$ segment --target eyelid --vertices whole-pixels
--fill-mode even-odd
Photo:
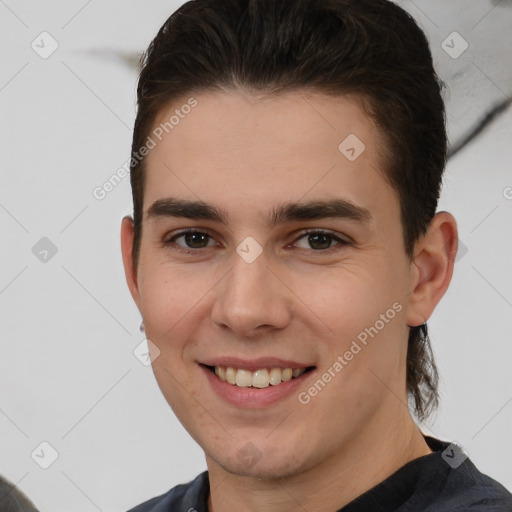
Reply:
[[[205,228],[183,228],[183,229],[173,232],[171,237],[166,240],[170,240],[178,237],[184,235],[191,233],[195,233],[206,234],[212,237],[213,237],[209,229]]]
[[[326,249],[321,250],[298,248],[298,250],[306,251],[309,253],[320,255],[324,254],[324,255],[337,250],[336,248],[340,246],[347,246],[352,244],[353,242],[349,237],[345,236],[333,231],[325,229],[317,228],[309,228],[299,232],[296,236],[293,242],[286,246],[292,245],[302,238],[309,235],[316,234],[325,235],[329,236],[332,240],[337,242],[336,244]]]
[[[206,228],[184,228],[184,229],[174,233],[169,237],[164,237],[163,244],[164,246],[168,246],[174,243],[176,239],[184,235],[197,233],[207,235],[210,239],[215,240],[215,236]],[[190,253],[196,253],[208,247],[214,247],[212,246],[207,246],[203,248],[196,249],[190,248],[176,244],[180,247],[179,251]],[[217,241],[217,246],[219,243]]]
[[[300,231],[296,235],[296,240],[306,235],[315,234],[322,234],[331,236],[332,238],[344,243],[353,243],[353,241],[346,235],[337,232],[332,230],[319,228],[307,228]]]

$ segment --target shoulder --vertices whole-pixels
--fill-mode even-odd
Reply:
[[[448,485],[453,488],[455,492],[448,502],[448,505],[453,504],[450,509],[454,512],[474,511],[483,512],[512,512],[512,494],[501,484],[487,475],[480,472],[471,460],[467,459],[461,467],[452,471],[453,477],[448,481]]]
[[[127,512],[167,512],[178,509],[186,512],[191,511],[200,512],[206,511],[206,504],[209,492],[209,487],[208,472],[206,471],[199,475],[193,480],[187,483],[177,485],[165,493],[140,504]]]
[[[500,483],[480,471],[470,459],[466,458],[463,463],[454,467],[449,467],[444,476],[442,484],[437,488],[436,497],[425,510],[431,512],[512,512],[512,494]],[[446,460],[439,457],[439,464],[446,464]]]
[[[390,503],[394,506],[386,509],[402,512],[491,512],[512,512],[512,494],[500,483],[479,471],[459,444],[440,440],[429,436],[424,436],[427,443],[432,449],[432,453],[411,461],[382,483],[380,494],[374,492],[373,498]]]

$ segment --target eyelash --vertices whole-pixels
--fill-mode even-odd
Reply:
[[[339,246],[347,246],[352,243],[347,240],[343,239],[328,231],[315,229],[307,230],[300,233],[293,243],[295,243],[299,240],[309,235],[324,235],[339,243],[327,249],[321,249],[317,250],[313,249],[308,250],[299,248],[299,250],[322,254],[329,254],[334,251],[339,250]],[[167,247],[171,247],[177,239],[188,234],[202,234],[207,236],[212,239],[215,238],[207,232],[194,229],[179,232],[163,242],[163,245]],[[195,255],[209,247],[194,249],[188,249],[178,245],[172,249],[184,254]]]

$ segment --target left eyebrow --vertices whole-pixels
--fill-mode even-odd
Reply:
[[[318,200],[303,203],[295,202],[286,203],[278,206],[271,210],[268,223],[274,225],[301,220],[315,220],[327,218],[343,218],[356,221],[365,224],[370,224],[372,220],[371,214],[366,208],[356,205],[349,201],[340,199],[322,201]],[[168,217],[186,218],[196,220],[209,220],[227,224],[228,213],[214,205],[198,200],[187,200],[168,197],[154,202],[147,210],[147,218]]]
[[[272,224],[277,224],[300,220],[316,220],[326,218],[344,218],[365,224],[369,224],[372,219],[370,212],[366,208],[356,205],[351,202],[341,199],[334,199],[323,201],[312,201],[305,203],[287,203],[276,208],[272,211],[271,220]]]

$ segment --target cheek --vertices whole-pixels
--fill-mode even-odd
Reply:
[[[200,272],[196,272],[159,263],[145,267],[152,270],[144,272],[139,281],[139,288],[141,300],[141,307],[147,336],[163,350],[170,350],[180,344],[178,340],[184,340],[196,323],[195,319],[203,312],[208,298],[208,293],[217,282],[212,275],[204,275]]]
[[[322,337],[323,365],[322,372],[331,370],[336,376],[332,392],[340,395],[335,398],[347,402],[373,402],[372,394],[376,386],[382,388],[382,384],[374,374],[389,382],[395,378],[399,364],[404,356],[404,344],[399,341],[404,339],[405,312],[399,276],[390,275],[385,272],[378,272],[369,265],[347,264],[343,268],[324,276],[320,272],[317,276],[301,277],[302,283],[297,282],[298,295],[306,297],[305,303],[316,319],[320,319],[325,333]],[[346,395],[347,388],[351,390],[352,399],[348,399]],[[383,268],[381,260],[379,268]]]
[[[316,318],[321,320],[324,326],[332,335],[333,339],[348,341],[356,336],[366,328],[372,326],[380,319],[380,315],[391,309],[388,316],[395,318],[398,312],[392,306],[400,297],[401,293],[395,277],[373,268],[368,261],[356,263],[347,261],[341,266],[330,270],[320,269],[316,272],[303,273],[296,275],[291,287],[302,302]]]

